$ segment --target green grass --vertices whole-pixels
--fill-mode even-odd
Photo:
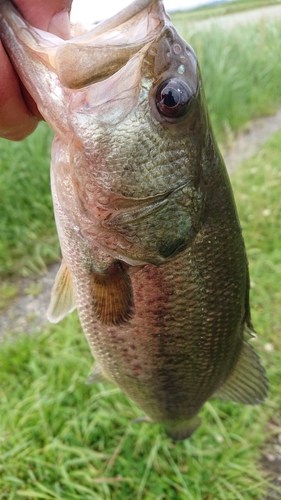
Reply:
[[[249,10],[278,5],[280,5],[280,0],[231,0],[233,1],[221,4],[212,4],[199,7],[192,9],[187,11],[185,15],[188,22],[193,21],[199,21],[210,17],[221,16],[232,14]],[[172,14],[173,20],[180,20],[182,17],[182,10]]]
[[[266,147],[262,148],[257,156],[244,164],[235,175],[233,179],[233,186],[237,196],[241,224],[244,230],[250,267],[252,286],[252,314],[254,323],[264,342],[271,342],[276,351],[280,351],[281,311],[280,313],[281,293],[280,283],[281,279],[281,247],[280,243],[281,227],[281,201],[280,192],[281,178],[280,163],[281,159],[280,132],[269,140]],[[273,371],[280,380],[280,366],[276,365]],[[278,379],[273,379],[276,384]]]
[[[13,283],[14,284],[1,283],[0,286],[0,312],[8,307],[8,306],[15,298],[18,294],[19,293],[19,289],[17,285]]]
[[[84,382],[93,367],[93,361],[75,313],[56,326],[50,326],[42,332],[6,339],[0,347],[0,500],[34,499],[102,500],[264,500],[268,484],[261,471],[259,460],[264,442],[272,431],[266,422],[271,421],[281,428],[280,366],[281,362],[281,294],[280,290],[281,274],[281,209],[280,192],[281,134],[277,134],[255,157],[244,164],[232,179],[249,257],[252,285],[251,297],[253,322],[259,334],[255,346],[267,368],[271,389],[269,398],[264,405],[255,408],[209,401],[201,413],[203,424],[190,439],[175,445],[166,436],[159,425],[132,424],[131,420],[141,415],[140,410],[114,387],[109,385],[86,386]],[[225,34],[216,28],[207,33],[194,33],[192,39],[200,58],[208,101],[217,135],[225,139],[227,129],[237,130],[244,127],[254,116],[272,112],[280,102],[280,92],[278,83],[280,51],[279,28],[274,24],[270,30],[262,24],[250,31],[238,29]],[[49,184],[49,156],[51,135],[46,126],[41,126],[31,137],[18,145],[1,140],[0,179],[0,275],[36,273],[58,256],[58,245],[54,225]],[[3,307],[17,292],[17,285],[1,288]]]
[[[265,424],[270,420],[280,424],[281,414],[280,378],[281,352],[280,330],[281,326],[280,298],[281,262],[280,236],[281,232],[280,166],[281,156],[281,134],[276,134],[254,159],[245,163],[232,178],[249,257],[252,283],[252,307],[254,324],[259,334],[255,347],[267,369],[271,387],[270,396],[264,405],[252,408],[230,403],[208,402],[201,413],[203,424],[189,440],[174,445],[158,425],[132,424],[131,420],[141,415],[140,410],[117,389],[110,385],[85,386],[84,382],[92,369],[93,361],[75,313],[56,326],[51,326],[43,332],[7,339],[1,347],[0,356],[1,387],[0,452],[0,499],[11,500],[40,498],[45,499],[140,500],[263,500],[268,485],[260,469],[259,460],[263,443],[270,433]],[[269,342],[273,349],[271,353],[267,348]]]
[[[0,139],[0,211],[1,215],[0,222],[0,275],[5,276],[10,274],[25,275],[43,270],[46,264],[58,258],[59,252],[53,213],[49,174],[50,166],[50,153],[52,134],[47,124],[41,123],[35,133],[20,143],[12,143],[4,139]]]
[[[224,142],[237,131],[245,129],[250,121],[260,116],[273,114],[281,104],[281,88],[280,84],[281,62],[279,55],[281,51],[281,20],[250,24],[246,27],[241,25],[226,29],[214,21],[208,29],[200,27],[200,22],[195,28],[191,28],[184,15],[175,24],[180,34],[192,45],[196,52],[201,67],[205,92],[211,119],[217,139]]]
[[[266,489],[257,465],[258,449],[262,441],[266,414],[260,409],[241,408],[235,405],[215,405],[208,403],[203,413],[204,423],[191,440],[174,445],[164,434],[159,426],[130,424],[130,420],[140,414],[139,410],[116,389],[108,386],[88,387],[83,384],[91,365],[91,359],[77,321],[70,319],[61,326],[41,334],[38,338],[24,335],[14,343],[6,342],[2,349],[1,364],[3,395],[1,399],[1,415],[0,498],[48,498],[79,499],[83,492],[83,498],[96,499],[157,499],[229,499],[258,500]]]

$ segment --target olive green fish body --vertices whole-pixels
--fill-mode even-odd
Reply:
[[[197,59],[191,47],[180,38],[165,12],[161,1],[139,0],[114,17],[81,36],[65,42],[49,34],[35,31],[23,21],[8,2],[0,2],[0,21],[3,41],[23,82],[38,104],[40,111],[56,132],[52,150],[52,189],[56,221],[64,260],[54,285],[48,316],[55,323],[76,307],[92,352],[98,363],[91,381],[107,379],[117,384],[145,413],[150,420],[163,424],[168,434],[175,440],[188,437],[200,423],[197,414],[204,403],[212,396],[247,404],[258,404],[267,394],[267,381],[257,355],[247,342],[252,330],[249,305],[249,276],[245,249],[229,179],[210,126]]]
[[[249,322],[247,265],[244,246],[228,180],[220,159],[220,176],[215,172],[216,179],[213,185],[204,185],[204,173],[201,180],[205,199],[200,226],[189,247],[158,267],[152,264],[131,267],[123,264],[123,272],[130,276],[134,301],[134,309],[131,319],[123,324],[107,326],[98,321],[92,303],[93,294],[91,277],[92,261],[91,250],[78,248],[73,233],[69,236],[68,249],[64,254],[69,268],[73,269],[73,277],[76,288],[76,302],[83,328],[95,357],[102,367],[105,375],[114,382],[145,411],[152,420],[173,428],[193,418],[203,404],[223,383],[234,368],[242,348],[244,324]],[[80,266],[86,254],[88,258],[87,266]]]

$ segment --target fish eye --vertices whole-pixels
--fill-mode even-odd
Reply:
[[[176,78],[172,78],[163,82],[158,88],[156,92],[155,100],[159,113],[166,117],[172,118],[181,117],[186,113],[190,99],[193,97],[193,93],[189,86],[185,82],[181,80]]]

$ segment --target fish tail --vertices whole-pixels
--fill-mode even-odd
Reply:
[[[165,430],[168,436],[174,441],[178,441],[186,439],[190,437],[193,433],[201,424],[201,419],[198,417],[194,417],[194,418],[174,427],[172,426],[165,426]]]

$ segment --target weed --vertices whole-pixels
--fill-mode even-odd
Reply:
[[[225,29],[222,24],[213,19],[208,28],[200,29],[200,23],[194,27],[183,19],[176,22],[176,26],[180,33],[192,46],[195,50],[201,67],[205,92],[212,123],[217,139],[225,143],[229,134],[245,129],[251,120],[260,116],[273,114],[281,103],[281,91],[279,82],[281,70],[281,61],[278,55],[281,50],[281,21],[271,19],[260,23],[252,23],[246,26],[240,25]]]
[[[0,140],[1,151],[0,164],[0,231],[1,235],[0,246],[0,275],[5,276],[9,274],[26,275],[43,271],[48,263],[58,258],[59,254],[59,247],[57,238],[53,213],[49,174],[50,164],[50,152],[52,133],[46,124],[42,122],[34,134],[21,143],[12,143],[4,139]]]

